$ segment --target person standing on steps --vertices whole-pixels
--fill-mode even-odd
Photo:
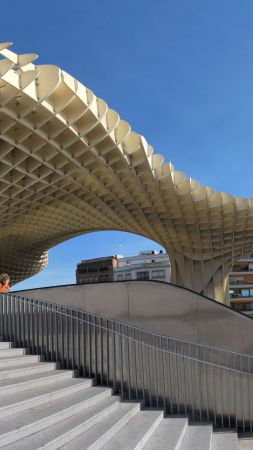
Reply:
[[[6,273],[2,273],[0,276],[0,293],[5,293],[9,292],[10,288],[10,276]]]

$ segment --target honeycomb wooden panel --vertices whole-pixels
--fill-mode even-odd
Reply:
[[[221,301],[225,298],[228,273],[235,260],[250,253],[253,247],[253,200],[236,197],[214,190],[186,177],[184,173],[175,170],[172,164],[165,163],[162,155],[153,153],[153,149],[140,134],[132,131],[130,125],[126,122],[102,100],[70,75],[53,65],[34,65],[35,54],[19,55],[9,50],[11,43],[2,43],[0,47],[0,156],[0,204],[1,208],[0,247],[0,271],[10,272],[13,284],[40,272],[47,263],[47,252],[49,248],[71,237],[99,230],[118,230],[127,231],[148,237],[165,247],[171,259],[173,283],[186,287]]]

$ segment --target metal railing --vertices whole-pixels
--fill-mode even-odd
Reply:
[[[252,432],[253,424],[253,357],[222,349],[152,333],[122,322],[38,300],[9,294],[0,294],[0,333],[4,339],[16,342],[19,347],[28,347],[32,353],[44,354],[47,361],[60,362],[62,368],[78,370],[81,376],[96,378],[97,384],[112,386],[114,394],[120,394],[122,399],[142,401],[147,406],[163,408],[169,414],[181,414],[189,416],[190,420],[213,422],[215,428],[234,428],[242,432]]]

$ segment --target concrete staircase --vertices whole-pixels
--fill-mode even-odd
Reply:
[[[44,362],[41,356],[28,355],[26,349],[15,349],[13,343],[0,342],[0,448],[24,450],[45,449],[52,450],[56,449],[73,450],[87,449],[120,450],[142,449],[151,450],[237,450],[241,448],[251,449],[238,442],[237,433],[213,433],[211,425],[200,425],[188,426],[188,419],[183,417],[165,418],[161,410],[141,409],[140,403],[130,402],[121,402],[118,396],[113,396],[110,388],[94,386],[94,380],[82,378],[75,378],[75,372],[70,370],[60,370],[57,364]]]

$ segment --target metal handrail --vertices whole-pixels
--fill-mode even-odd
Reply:
[[[253,408],[251,404],[253,397],[253,364],[252,357],[194,343],[161,336],[121,322],[86,312],[34,299],[3,293],[0,298],[0,333],[5,340],[15,341],[19,347],[28,347],[31,353],[44,354],[46,360],[60,362],[62,368],[79,370],[80,375],[96,378],[98,384],[111,386],[114,393],[120,394],[122,399],[142,401],[146,406],[161,407],[169,414],[187,414],[191,420],[213,422],[215,427],[236,428],[240,431],[253,432]]]
[[[169,350],[153,346],[116,331],[117,330],[111,330],[113,334],[127,339],[131,341],[136,343],[141,344],[150,349],[158,351],[162,351],[168,354],[198,362],[219,368],[225,369],[230,371],[239,373],[243,373],[247,375],[253,375],[252,372],[242,371],[244,370],[238,370],[227,366],[209,362],[198,358],[194,358],[190,356],[177,352],[169,351]],[[35,299],[33,301],[29,299],[28,303],[34,307],[38,307],[47,311],[51,311],[55,312],[60,315],[79,321],[81,323],[89,324],[91,326],[96,327],[107,332],[107,328],[95,323],[92,323],[87,320],[72,316],[61,311],[54,310],[53,307],[56,306],[61,306],[65,308],[64,306],[60,305],[51,304],[47,302],[42,302],[47,304],[46,306],[42,305],[38,305],[33,302],[39,300]],[[98,318],[102,318],[109,321],[116,322],[122,325],[126,325],[126,322],[117,321],[92,313],[92,316]],[[194,344],[196,343],[183,340],[181,341],[175,338],[176,341],[190,344]],[[143,329],[130,325],[128,327],[136,330],[140,330],[144,331]],[[167,336],[159,335],[155,333],[149,333],[150,335],[162,337],[166,338]],[[26,300],[24,296],[21,301],[16,295],[15,298],[18,302]],[[216,347],[204,346],[205,347],[214,350],[220,349]],[[229,352],[236,355],[245,356],[249,356],[233,352]],[[83,312],[82,311],[69,308],[73,311]],[[52,306],[52,309],[48,308],[48,304]],[[197,346],[202,345],[197,343],[196,344]],[[174,340],[174,338],[169,337],[169,338]],[[85,312],[90,315],[91,313]],[[9,294],[6,295],[9,297]],[[220,350],[224,351],[223,349]]]
[[[122,325],[126,325],[134,330],[138,330],[147,331],[143,327],[136,326],[131,323],[120,320],[112,319],[108,317],[99,315],[99,314],[81,310],[67,306],[56,303],[51,303],[48,301],[28,296],[24,296],[10,293],[0,294],[0,299],[2,295],[9,297],[14,297],[18,301],[22,300],[27,302],[30,301],[32,302],[37,301],[42,303],[53,307],[55,306],[63,308],[73,312],[78,312],[80,313],[85,312],[99,319],[103,319],[107,320],[114,321]],[[252,358],[253,360],[253,355],[236,351],[226,348],[208,344],[197,342],[192,340],[188,340],[183,338],[179,338],[172,336],[168,334],[165,335],[157,333],[153,331],[148,331],[152,335],[158,337],[164,337],[172,339],[177,342],[187,344],[193,345],[215,351],[225,352],[231,354],[243,357]]]

